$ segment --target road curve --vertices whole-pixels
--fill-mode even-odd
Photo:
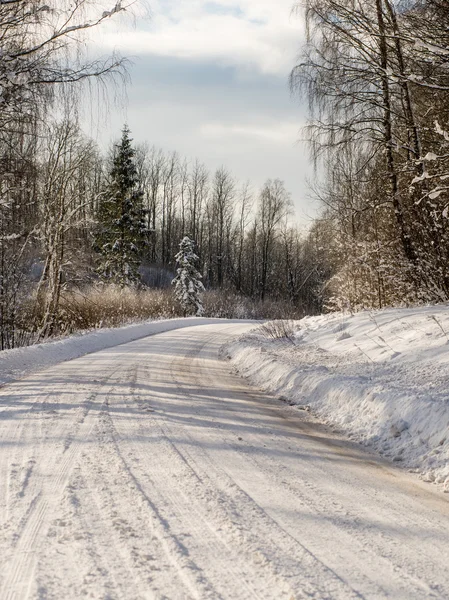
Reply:
[[[166,332],[64,363],[0,389],[0,596],[1,600],[150,599],[301,599],[332,600],[392,598],[396,599],[449,598],[449,505],[447,498],[338,437],[300,411],[288,407],[253,388],[230,372],[229,363],[218,358],[220,345],[250,326],[222,323]]]

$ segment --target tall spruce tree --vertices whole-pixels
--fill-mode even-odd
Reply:
[[[100,201],[98,215],[98,221],[99,225],[96,242],[96,248],[100,255],[98,273],[103,281],[117,284],[123,286],[136,284],[140,281],[139,270],[147,239],[147,230],[145,222],[145,212],[143,208],[143,194],[140,188],[137,170],[134,159],[135,153],[130,136],[130,131],[126,125],[123,129],[120,143],[116,145],[114,154],[109,183]]]

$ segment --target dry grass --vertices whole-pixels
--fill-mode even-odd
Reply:
[[[65,335],[82,330],[89,330],[104,327],[117,327],[134,321],[153,319],[183,317],[182,309],[175,299],[171,289],[137,289],[98,285],[81,289],[66,291],[62,294],[54,335]],[[239,296],[235,293],[223,291],[207,291],[204,295],[204,316],[216,318],[247,319],[263,320],[271,319],[302,318],[303,313],[284,302],[267,300],[263,303]],[[28,343],[33,343],[33,335],[43,316],[40,312],[42,303],[32,298],[22,307],[21,323],[23,331],[29,332]]]
[[[122,288],[114,286],[98,286],[82,291],[72,291],[63,295],[60,308],[60,321],[64,324],[65,332],[72,332],[76,330],[106,327],[116,327],[134,321],[182,316],[182,310],[174,299],[170,290],[139,290],[128,288]]]

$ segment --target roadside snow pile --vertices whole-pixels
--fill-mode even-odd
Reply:
[[[164,320],[134,324],[119,328],[101,329],[85,333],[76,334],[69,337],[32,346],[10,350],[0,351],[0,385],[15,380],[28,374],[80,356],[152,335],[179,328],[221,322],[219,319],[186,318],[182,319]]]
[[[267,340],[259,328],[229,346],[227,352],[240,373],[250,378],[252,382],[299,405],[307,405],[315,415],[342,430],[353,439],[372,447],[385,456],[420,474],[425,481],[441,484],[449,493],[449,306],[435,306],[412,309],[392,309],[348,315],[340,313],[317,317],[308,317],[296,323],[292,343],[287,340]]]

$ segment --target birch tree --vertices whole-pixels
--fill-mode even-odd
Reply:
[[[363,199],[362,206],[354,207],[354,218],[376,225],[380,216],[394,227],[371,228],[368,238],[359,241],[353,258],[360,259],[360,244],[365,244],[366,265],[380,273],[376,263],[384,268],[389,262],[388,278],[397,277],[408,281],[409,297],[441,300],[449,295],[449,283],[446,265],[449,257],[443,248],[447,247],[447,229],[443,218],[447,201],[444,181],[445,149],[445,128],[440,125],[447,115],[447,101],[442,94],[446,84],[447,70],[443,56],[447,41],[447,31],[443,32],[447,12],[439,1],[409,3],[405,6],[388,0],[376,0],[371,3],[352,0],[307,0],[306,15],[309,33],[308,44],[300,64],[295,67],[291,76],[292,88],[308,95],[311,109],[310,137],[314,158],[326,157],[330,182],[339,167],[339,158],[343,152],[356,158],[360,176],[353,178],[348,194],[355,190]],[[375,198],[366,185],[370,179],[380,195]],[[437,34],[437,13],[442,20],[441,35]],[[416,40],[416,31],[419,23],[420,39]],[[376,237],[377,247],[372,244],[370,238]]]

